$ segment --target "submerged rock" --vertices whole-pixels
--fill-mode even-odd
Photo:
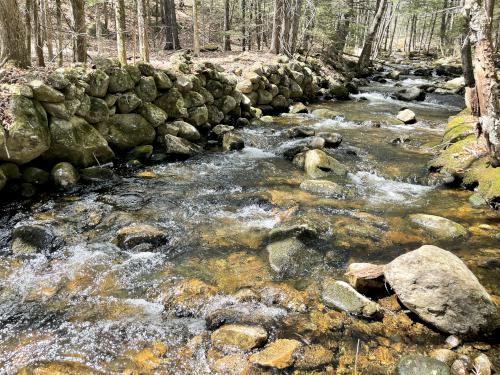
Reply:
[[[89,182],[107,182],[112,181],[115,177],[113,170],[105,166],[94,166],[86,168],[80,170],[80,175],[82,180]]]
[[[416,355],[409,355],[402,357],[400,361],[397,366],[396,373],[398,375],[451,375],[450,370],[446,364],[438,360],[428,357]]]
[[[289,276],[293,274],[297,271],[299,260],[303,255],[306,250],[305,246],[302,242],[295,238],[287,239],[271,243],[266,248],[268,255],[270,265],[273,270],[281,276]]]
[[[156,247],[165,244],[168,239],[167,233],[161,229],[148,225],[135,225],[122,228],[117,232],[116,240],[119,247],[129,250],[139,245],[149,245],[149,247]]]
[[[306,106],[302,103],[300,102],[299,102],[292,104],[290,107],[289,112],[293,114],[304,113],[308,113],[308,110]]]
[[[12,236],[11,250],[15,255],[25,255],[39,253],[49,253],[55,250],[57,246],[56,236],[51,228],[47,226],[39,224],[22,224],[13,229]]]
[[[342,115],[342,114],[329,109],[323,108],[319,109],[317,109],[312,112],[312,115],[315,117],[325,119],[334,119],[337,117]]]
[[[235,347],[242,350],[247,351],[263,345],[266,341],[268,336],[266,330],[258,326],[254,326],[234,324],[226,324],[212,333],[211,340],[213,346],[222,349],[226,347]]]
[[[352,314],[366,316],[368,317],[374,315],[379,309],[377,304],[359,293],[355,289],[345,282],[332,279],[328,279],[323,282],[321,298],[326,305],[332,308]]]
[[[395,98],[404,101],[415,101],[413,100],[422,101],[425,99],[425,92],[422,90],[416,87],[408,87],[410,88],[406,88],[399,91],[394,94]]]
[[[253,354],[249,359],[251,363],[265,367],[270,367],[278,369],[284,369],[293,365],[295,361],[297,352],[302,345],[298,340],[280,339],[273,342],[260,352]]]
[[[431,233],[435,237],[439,239],[443,239],[450,240],[460,238],[467,238],[469,234],[466,228],[462,226],[462,225],[445,218],[433,215],[423,214],[413,214],[409,216],[411,221],[411,222],[423,228]]]
[[[300,189],[316,194],[327,195],[325,196],[341,197],[343,194],[343,187],[340,185],[334,182],[326,180],[304,180],[300,185]]]
[[[231,132],[225,132],[223,136],[222,144],[224,152],[225,151],[236,150],[240,150],[244,148],[244,142],[242,138],[238,135]]]
[[[304,168],[308,176],[312,178],[319,178],[324,177],[329,175],[342,176],[347,175],[347,170],[342,164],[332,157],[327,154],[323,151],[315,149],[317,150],[310,150],[305,153]]]
[[[315,134],[317,135],[316,136],[323,138],[325,141],[325,146],[330,147],[337,147],[341,144],[342,140],[342,136],[340,134],[332,132],[319,132]]]
[[[491,333],[498,325],[498,310],[490,296],[474,275],[458,257],[447,251],[435,246],[427,245],[398,257],[384,267],[385,278],[403,304],[423,320],[433,325],[444,332],[464,335],[490,331]]]

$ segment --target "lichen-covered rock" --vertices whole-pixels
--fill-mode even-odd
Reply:
[[[248,351],[255,348],[263,345],[267,339],[267,331],[261,327],[235,324],[226,324],[212,333],[211,338],[212,345],[217,348],[223,349],[229,347],[237,348],[244,351]]]
[[[188,112],[187,121],[195,126],[200,126],[206,124],[208,121],[208,110],[207,108],[204,104],[203,106],[190,108],[189,107]]]
[[[53,167],[51,173],[51,177],[54,184],[57,187],[64,190],[74,187],[78,183],[79,175],[76,169],[70,163],[66,162],[60,162]]]
[[[308,176],[312,178],[318,178],[325,177],[329,175],[339,176],[343,176],[347,175],[347,169],[338,161],[321,150],[316,149],[305,152],[304,168]]]
[[[431,233],[435,237],[439,239],[446,239],[450,240],[460,238],[467,238],[469,234],[466,228],[461,225],[446,218],[441,217],[433,215],[423,214],[411,214],[410,217],[411,222],[423,228]]]
[[[385,266],[384,273],[386,280],[404,305],[422,319],[447,333],[465,335],[492,332],[499,326],[498,309],[487,292],[474,275],[460,259],[452,253],[435,246],[425,245],[414,251],[401,255]]]
[[[90,123],[93,124],[103,121],[106,121],[109,117],[109,110],[107,104],[104,100],[99,98],[91,97],[90,102],[90,110],[86,116],[85,115],[85,120]]]
[[[45,110],[49,115],[60,118],[64,119],[68,119],[71,115],[66,106],[65,102],[54,103],[46,102],[41,102],[42,105]]]
[[[141,77],[141,72],[139,68],[135,65],[127,64],[124,68],[127,72],[134,83],[134,84],[138,83]]]
[[[0,170],[8,180],[15,180],[20,178],[21,174],[19,168],[16,164],[12,163],[4,163],[0,164]]]
[[[70,83],[70,81],[62,71],[56,71],[52,73],[47,77],[47,83],[54,88],[58,90],[62,90],[66,88]]]
[[[164,90],[166,90],[172,88],[173,84],[169,77],[165,72],[158,70],[156,70],[153,77],[154,77],[157,89]]]
[[[166,112],[169,117],[174,118],[184,118],[188,116],[187,108],[186,108],[183,97],[180,91],[175,88],[171,88],[168,93],[160,96],[156,99],[154,103],[159,107]]]
[[[189,108],[201,106],[205,104],[205,98],[200,93],[193,91],[188,92],[183,94],[184,104],[187,108]]]
[[[119,113],[123,114],[127,114],[133,111],[139,107],[142,103],[142,100],[133,92],[127,92],[123,94],[117,99],[117,106]]]
[[[257,104],[262,105],[266,105],[271,103],[273,99],[273,97],[272,93],[266,90],[262,89],[259,89],[257,93],[258,95]]]
[[[306,113],[308,113],[308,109],[302,102],[298,102],[291,105],[290,108],[289,112],[293,114]]]
[[[108,89],[109,93],[116,93],[128,91],[133,89],[135,85],[134,81],[130,75],[127,70],[119,67],[112,67],[106,70],[109,77],[109,84]]]
[[[230,112],[237,106],[237,102],[236,101],[232,96],[227,95],[219,99],[218,108],[221,110],[223,114],[226,114]]]
[[[136,111],[141,115],[150,123],[156,128],[165,123],[168,117],[167,113],[163,110],[157,106],[152,103],[146,102]]]
[[[327,279],[323,282],[322,289],[321,299],[327,306],[352,314],[358,315],[371,316],[376,313],[379,309],[377,304],[366,297],[362,295],[346,282],[332,279]]]
[[[215,125],[219,124],[223,121],[224,117],[224,114],[220,111],[216,105],[207,105],[208,117],[208,121],[211,125]]]
[[[243,149],[244,147],[244,143],[243,138],[238,135],[233,133],[234,132],[227,132],[223,134],[222,144],[223,148],[224,151],[239,150]]]
[[[9,161],[19,164],[25,164],[39,156],[50,147],[50,137],[46,113],[42,106],[36,101],[33,101],[23,96],[15,95],[11,97],[10,106],[8,110],[11,114],[12,120],[7,133],[0,130],[0,160]]]
[[[120,151],[124,151],[139,145],[150,144],[154,141],[155,135],[155,130],[151,124],[139,114],[118,114],[110,117],[109,120],[97,124],[97,128],[110,145]]]
[[[86,89],[87,94],[94,97],[102,98],[106,96],[108,90],[110,79],[108,75],[104,71],[100,69],[96,69],[91,71],[87,74],[86,81],[88,85]]]
[[[56,103],[63,102],[65,98],[63,93],[46,84],[39,80],[35,80],[28,83],[30,87],[31,87],[33,91],[33,95],[34,99],[43,102],[47,102]]]
[[[151,102],[155,100],[158,94],[156,86],[154,77],[144,77],[143,75],[140,79],[135,88],[135,92],[140,99],[144,102]]]

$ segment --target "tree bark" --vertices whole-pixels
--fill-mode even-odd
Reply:
[[[274,9],[273,22],[272,31],[271,44],[270,53],[278,54],[280,50],[280,40],[281,30],[282,18],[283,0],[274,0]]]
[[[491,40],[491,31],[493,7],[493,0],[484,0],[483,4],[479,5],[477,0],[466,0],[464,10],[470,12],[470,20],[471,40],[475,45],[474,68],[474,77],[479,110],[478,136],[483,135],[486,141],[490,158],[490,162],[493,167],[500,167],[500,131],[499,88],[499,83],[496,74],[493,55],[493,50]]]
[[[229,13],[230,11],[230,7],[229,0],[224,0],[224,26],[223,47],[224,51],[231,51],[231,44],[229,32],[230,30],[230,17]]]
[[[102,23],[101,19],[102,15],[101,8],[102,10],[102,4],[96,2],[95,7],[95,20],[96,36],[97,52],[100,53],[102,49]]]
[[[300,19],[302,10],[302,4],[303,0],[295,0],[293,6],[293,10],[292,23],[290,29],[291,29],[289,41],[289,46],[291,54],[295,53],[297,45],[297,40],[300,23]]]
[[[357,69],[360,72],[367,68],[370,62],[372,49],[375,36],[377,33],[385,8],[386,0],[379,0],[379,4],[374,19],[373,19],[368,32],[366,38],[361,54],[359,58]]]
[[[122,65],[126,65],[127,63],[126,49],[125,36],[125,9],[124,0],[115,0],[115,9],[116,31],[117,44],[118,58]]]
[[[52,27],[52,23],[50,9],[49,4],[47,0],[42,0],[43,10],[44,31],[45,39],[47,45],[48,55],[49,60],[52,61],[54,56],[53,53],[53,44]]]
[[[76,61],[79,62],[85,63],[87,59],[86,33],[85,16],[85,0],[71,0],[71,4],[73,16],[73,30],[76,34],[75,55]]]
[[[179,41],[177,26],[175,6],[174,0],[164,0],[164,12],[165,24],[166,40],[165,44],[164,49],[169,50],[176,50],[181,48]]]
[[[33,25],[35,41],[35,48],[37,59],[38,66],[43,67],[45,66],[43,51],[43,43],[41,29],[39,13],[39,7],[38,0],[34,0],[33,5]]]
[[[33,5],[32,0],[26,0],[25,3],[25,11],[24,15],[25,23],[25,40],[26,48],[28,51],[28,53],[31,61],[32,42],[31,44],[31,31],[32,27],[31,22],[31,16]]]
[[[30,58],[26,42],[25,28],[22,20],[22,16],[18,4],[16,0],[0,0],[0,66],[7,62],[15,66],[24,68],[30,66]]]
[[[146,18],[147,18],[147,14],[145,0],[137,0],[137,16],[138,24],[139,42],[139,46],[141,58],[144,62],[149,62],[149,43],[147,23]]]
[[[193,28],[193,52],[194,56],[198,56],[200,52],[200,39],[199,30],[198,9],[198,0],[193,0],[192,18]]]
[[[290,2],[292,0],[283,0],[282,21],[281,31],[279,39],[280,45],[279,49],[280,53],[283,53],[290,56],[289,41],[292,13],[292,8]]]
[[[241,0],[241,4],[242,24],[242,51],[245,51],[246,49],[246,44],[247,40],[246,39],[246,0]]]
[[[57,55],[58,66],[62,66],[63,64],[63,44],[62,23],[62,19],[61,0],[55,0],[56,8],[56,20],[57,28],[56,26],[57,32],[57,41],[58,57]]]

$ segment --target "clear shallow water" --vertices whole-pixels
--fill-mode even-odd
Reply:
[[[310,115],[282,116],[273,123],[239,130],[247,146],[242,152],[210,151],[186,161],[145,167],[138,172],[149,171],[148,179],[131,173],[111,187],[88,186],[76,195],[51,196],[21,207],[17,204],[8,205],[0,222],[0,240],[5,254],[0,259],[0,373],[14,373],[17,369],[43,362],[73,361],[105,373],[120,373],[131,368],[145,372],[164,369],[177,373],[210,373],[210,346],[206,341],[207,325],[215,311],[232,308],[240,317],[257,316],[259,324],[265,325],[271,337],[302,337],[305,343],[315,338],[282,322],[315,311],[315,304],[307,305],[304,293],[316,290],[325,276],[343,277],[346,266],[353,261],[385,263],[402,253],[425,243],[440,245],[461,255],[491,293],[498,294],[498,283],[481,263],[499,254],[491,251],[499,246],[500,221],[497,214],[485,209],[474,209],[466,202],[470,192],[455,191],[430,183],[425,166],[431,156],[432,147],[440,140],[445,120],[458,109],[438,103],[403,103],[415,111],[420,121],[414,125],[381,125],[380,129],[370,126],[374,121],[381,122],[396,114],[402,104],[379,92],[364,95],[368,101],[330,102],[312,106],[329,108],[344,114],[335,120],[319,120]],[[350,174],[343,180],[335,179],[349,191],[345,199],[333,199],[304,192],[298,187],[305,177],[303,172],[282,156],[283,151],[298,141],[286,138],[285,131],[296,124],[340,133],[344,140],[340,147],[328,151],[349,168]],[[280,279],[269,267],[265,249],[271,229],[306,223],[317,228],[318,236],[309,241],[311,256],[294,277]],[[17,258],[7,254],[10,229],[18,222],[33,221],[50,225],[65,244],[49,257],[39,255],[28,258]],[[117,230],[130,224],[150,224],[168,232],[168,243],[160,249],[141,252],[124,251],[113,244]],[[467,226],[472,236],[467,241],[439,242],[408,222],[410,213],[429,213],[446,217]],[[242,290],[260,294],[258,302],[239,295]],[[183,282],[195,279],[210,287],[186,287]],[[408,143],[394,145],[391,140],[402,136],[410,138]],[[415,347],[425,351],[425,341]],[[72,373],[86,373],[74,367]],[[157,367],[147,368],[151,360]]]

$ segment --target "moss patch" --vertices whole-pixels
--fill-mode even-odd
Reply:
[[[468,150],[476,147],[476,138],[473,134],[464,139],[453,144],[442,152],[438,157],[434,159],[429,163],[429,168],[436,169],[448,172],[454,175],[463,176],[465,170],[471,166],[471,164],[478,158]]]

